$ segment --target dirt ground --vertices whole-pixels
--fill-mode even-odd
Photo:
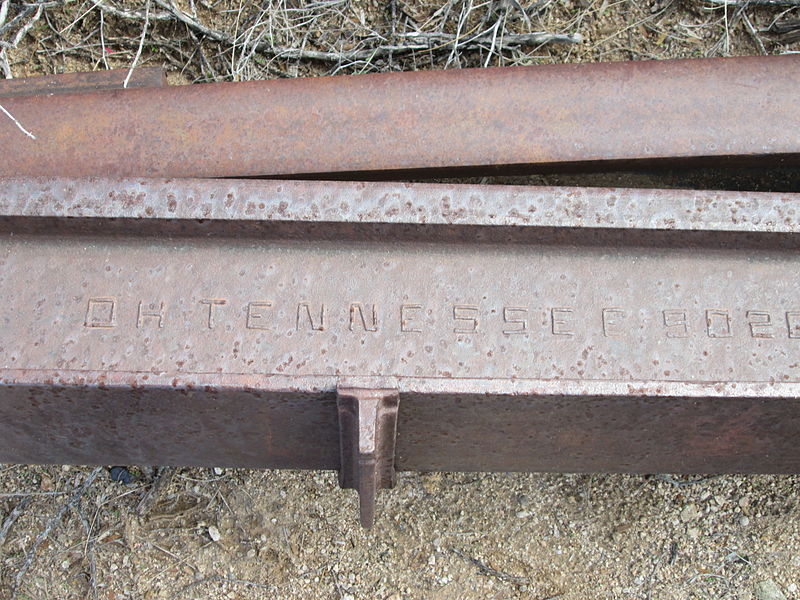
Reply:
[[[129,467],[130,482],[113,481],[108,467],[0,465],[0,598],[39,599],[283,598],[384,599],[522,598],[531,600],[720,598],[766,600],[800,598],[800,476],[723,476],[401,473],[396,490],[380,493],[377,525],[368,532],[358,528],[356,493],[337,489],[335,473]],[[0,73],[8,77],[143,65],[166,67],[172,84],[401,70],[800,52],[800,6],[797,0],[736,1],[514,0],[389,1],[191,0],[36,2],[0,0]]]

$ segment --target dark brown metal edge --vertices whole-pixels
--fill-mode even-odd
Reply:
[[[71,94],[123,89],[126,78],[128,78],[127,89],[164,87],[167,85],[166,72],[158,67],[140,67],[132,70],[126,69],[45,75],[13,79],[0,79],[0,98],[6,98],[27,96]]]
[[[705,396],[689,397],[547,394],[542,395],[404,392],[398,395],[396,469],[401,470],[605,472],[666,472],[795,473],[800,471],[800,456],[795,443],[800,424],[800,402],[797,395],[782,397],[741,396],[733,398]],[[273,468],[338,469],[341,465],[336,392],[269,391],[216,385],[194,387],[94,385],[90,383],[65,385],[17,384],[3,388],[3,401],[0,405],[0,460],[6,462],[97,464],[157,464]]]
[[[355,388],[338,387],[337,392],[337,406],[339,419],[340,451],[339,483],[342,488],[358,490],[361,526],[369,529],[374,522],[376,498],[378,489],[395,487],[395,444],[399,398],[398,390]]]

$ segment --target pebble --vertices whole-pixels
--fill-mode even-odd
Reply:
[[[112,481],[116,482],[120,482],[126,485],[133,483],[134,477],[126,467],[122,466],[112,466],[109,471],[110,477]]]
[[[748,526],[750,522],[750,518],[746,516],[742,516],[739,520],[739,524],[744,527]]]
[[[755,584],[754,593],[756,600],[788,600],[774,580],[769,579],[767,580],[761,581]]]
[[[208,527],[208,534],[210,538],[213,542],[217,542],[221,539],[221,535],[220,532],[217,527],[212,525]]]
[[[530,512],[526,511],[519,511],[516,513],[516,517],[520,519],[524,519],[528,518],[531,514]]]
[[[212,469],[214,470],[213,471],[214,475],[220,476],[221,475],[225,472],[224,471],[222,468],[216,467]]]
[[[695,504],[687,504],[682,510],[680,514],[680,518],[684,523],[689,522],[696,519],[700,516],[700,512]]]

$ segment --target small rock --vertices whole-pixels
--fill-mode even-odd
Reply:
[[[52,478],[47,475],[43,474],[40,480],[40,490],[48,492],[53,491],[54,487]]]
[[[215,467],[213,470],[214,475],[219,476],[223,474],[224,472],[223,468]]]
[[[429,566],[434,566],[436,563],[436,558],[434,554],[430,554],[428,558],[428,562],[427,560]]]
[[[750,522],[750,518],[746,516],[742,516],[739,520],[739,524],[744,527],[748,526]]]
[[[700,532],[698,528],[693,527],[688,529],[687,533],[689,537],[693,540],[697,540],[700,534]]]
[[[516,517],[520,519],[524,519],[528,518],[531,514],[530,512],[526,511],[519,511],[516,513]]]
[[[774,580],[768,579],[755,584],[754,591],[756,600],[787,600],[786,597]]]
[[[114,466],[110,468],[110,476],[111,480],[116,482],[120,482],[127,485],[131,483],[134,479],[133,475],[129,472],[127,468],[123,466]]]
[[[681,521],[685,522],[684,523],[692,521],[696,519],[700,516],[700,512],[695,504],[687,504],[682,510],[680,514]]]
[[[216,526],[212,525],[208,527],[208,534],[210,538],[213,542],[218,542],[221,538],[220,532]]]
[[[355,600],[355,597],[351,594],[345,594],[342,596],[342,600]]]

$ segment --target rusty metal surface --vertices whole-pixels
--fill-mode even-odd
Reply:
[[[385,488],[392,488],[395,484],[395,447],[399,398],[398,390],[351,388],[339,388],[337,392],[337,406],[339,418],[340,446],[340,456],[339,479],[341,488],[358,490],[360,509],[360,522],[363,527],[370,528],[374,521],[377,490]]]
[[[68,94],[118,89],[122,89],[130,69],[117,69],[115,70],[60,74],[12,79],[0,79],[0,97],[38,96],[45,95]],[[127,88],[144,88],[163,87],[167,85],[166,74],[163,69],[154,67],[142,67],[133,70],[128,81]]]
[[[33,222],[61,218],[59,225],[66,226],[69,221],[89,223],[93,218],[106,229],[121,221],[122,232],[151,220],[153,227],[178,230],[184,224],[189,234],[220,228],[221,223],[238,224],[244,231],[248,222],[256,228],[283,223],[308,224],[308,229],[344,225],[350,227],[369,224],[394,227],[394,234],[406,236],[418,227],[448,225],[435,230],[440,237],[458,227],[471,227],[471,242],[476,232],[486,233],[486,228],[536,230],[537,234],[553,228],[572,233],[571,240],[587,235],[587,230],[602,230],[601,235],[613,235],[611,231],[624,231],[627,238],[645,230],[650,236],[669,231],[695,231],[707,238],[715,232],[742,233],[800,233],[800,213],[797,209],[797,194],[724,191],[498,186],[360,182],[215,180],[118,178],[0,177],[0,218],[37,217]]]
[[[255,176],[354,172],[393,175],[430,170],[507,167],[528,170],[557,165],[643,165],[666,161],[712,159],[722,164],[783,161],[797,165],[800,143],[796,134],[800,121],[796,98],[800,97],[800,56],[783,56],[546,66],[384,74],[183,86],[110,92],[6,99],[3,105],[36,139],[26,137],[10,119],[0,119],[0,146],[8,150],[0,164],[0,175]]]
[[[0,461],[340,468],[341,462],[336,389],[397,389],[399,400],[395,465],[398,469],[498,470],[800,472],[800,293],[798,239],[800,195],[742,193],[307,182],[0,179],[0,319],[4,334],[0,349]]]

